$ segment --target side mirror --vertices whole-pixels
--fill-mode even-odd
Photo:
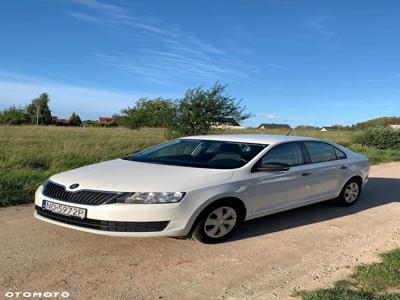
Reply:
[[[289,165],[281,163],[268,163],[266,164],[261,164],[255,169],[258,171],[271,171],[269,172],[278,171],[285,171],[289,170]]]

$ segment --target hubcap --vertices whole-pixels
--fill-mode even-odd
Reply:
[[[237,216],[236,212],[233,208],[229,207],[219,207],[213,211],[209,214],[204,225],[204,230],[206,234],[210,237],[215,238],[221,237],[229,233],[234,227],[237,221]]]
[[[351,182],[346,188],[344,195],[345,201],[349,203],[350,203],[356,200],[358,196],[359,192],[359,187],[357,183],[353,182]]]

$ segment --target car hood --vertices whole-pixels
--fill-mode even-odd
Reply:
[[[64,185],[69,191],[69,186],[76,183],[80,185],[75,191],[82,189],[87,189],[124,192],[172,192],[179,191],[183,192],[193,188],[222,182],[230,179],[233,174],[233,170],[226,170],[186,167],[138,162],[120,159],[118,159],[90,165],[54,175],[49,180]]]

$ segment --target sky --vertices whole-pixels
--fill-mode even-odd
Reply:
[[[338,124],[349,125],[376,117],[400,115],[400,1],[330,0],[325,1],[315,0],[213,0],[141,0],[108,0],[9,0],[0,2],[0,109],[27,104],[41,93],[46,92],[50,95],[52,115],[67,119],[74,110],[83,119],[95,119],[99,116],[110,116],[135,103],[140,97],[162,97],[176,99],[182,97],[187,89],[201,86],[208,88],[217,82],[228,85],[227,90],[231,96],[241,100],[247,111],[253,113],[253,117],[244,122],[244,126],[256,126],[261,122],[288,123],[293,126],[304,124],[323,126]]]

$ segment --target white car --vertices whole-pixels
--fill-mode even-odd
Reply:
[[[38,219],[66,227],[94,233],[115,236],[144,237],[158,236],[187,237],[206,243],[218,242],[230,236],[241,222],[294,208],[332,199],[345,206],[353,205],[359,198],[362,187],[368,181],[369,165],[367,157],[336,144],[316,139],[303,137],[257,134],[236,134],[232,135],[213,135],[185,137],[169,141],[123,158],[90,165],[55,175],[38,188],[35,195],[35,215]]]

